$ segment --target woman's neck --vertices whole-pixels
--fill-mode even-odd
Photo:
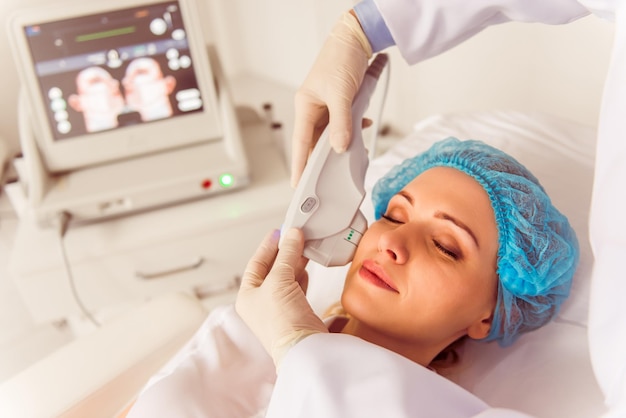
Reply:
[[[380,332],[372,328],[352,317],[345,322],[345,326],[339,332],[355,336],[374,344],[390,350],[407,358],[427,368],[433,360],[448,344],[443,344],[435,346],[420,345],[413,341],[404,341],[389,335]]]

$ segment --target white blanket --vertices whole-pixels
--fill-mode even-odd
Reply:
[[[283,361],[268,413],[268,418],[306,417],[340,417],[344,418],[385,417],[443,417],[450,418],[473,417],[489,408],[485,403],[472,394],[432,371],[397,354],[349,335],[339,334],[317,334],[306,338],[291,349]],[[498,415],[505,418],[510,415]]]

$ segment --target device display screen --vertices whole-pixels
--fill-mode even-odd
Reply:
[[[84,135],[88,133],[110,130],[202,111],[203,101],[196,76],[180,7],[176,0],[161,3],[27,26],[24,29],[41,91],[52,133],[55,141]]]

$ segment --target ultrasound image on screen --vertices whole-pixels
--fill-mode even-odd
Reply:
[[[57,140],[178,116],[203,110],[203,102],[194,71],[193,63],[179,6],[176,1],[168,2],[29,26],[24,28],[28,41],[53,137]]]

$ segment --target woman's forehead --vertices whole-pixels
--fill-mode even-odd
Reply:
[[[423,172],[406,185],[393,199],[405,199],[418,210],[425,210],[431,212],[442,211],[460,220],[469,226],[477,229],[485,227],[496,229],[495,215],[488,194],[479,182],[469,175],[459,170],[449,167],[433,167]]]
[[[443,166],[437,166],[426,170],[418,175],[403,188],[402,191],[426,196],[432,195],[459,200],[470,200],[473,198],[483,197],[489,204],[489,196],[481,184],[475,179],[469,175],[455,168]]]

